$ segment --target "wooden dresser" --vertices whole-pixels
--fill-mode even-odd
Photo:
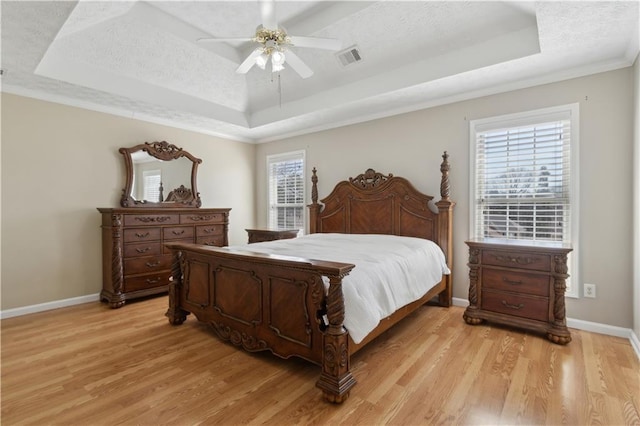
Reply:
[[[298,229],[280,230],[258,229],[246,229],[248,236],[248,243],[253,243],[285,239],[289,239],[297,237],[299,231]]]
[[[168,291],[172,257],[169,250],[164,247],[165,242],[181,242],[220,246],[228,245],[228,222],[230,209],[226,208],[141,208],[98,208],[102,216],[103,284],[100,298],[114,308],[122,307],[126,300]]]
[[[570,333],[566,326],[564,293],[566,288],[567,270],[567,254],[572,250],[569,245],[554,243],[524,243],[493,239],[491,240],[473,240],[465,242],[469,247],[469,305],[465,311],[464,318],[468,324],[479,324],[485,320],[539,332],[546,333],[548,339],[556,343],[565,344],[571,341]]]

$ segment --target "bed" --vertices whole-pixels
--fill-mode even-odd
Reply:
[[[254,244],[241,247],[222,248],[180,243],[165,244],[174,254],[167,315],[171,324],[182,324],[191,313],[201,322],[209,323],[220,338],[248,351],[268,350],[281,358],[300,357],[321,366],[321,373],[316,385],[321,389],[325,400],[336,403],[345,401],[356,382],[350,370],[351,356],[380,334],[427,302],[434,301],[441,306],[450,307],[452,296],[452,225],[454,203],[450,198],[448,153],[444,152],[441,163],[440,200],[433,204],[433,197],[420,192],[405,178],[382,174],[370,169],[354,178],[339,182],[328,196],[318,202],[317,171],[313,168],[312,183],[312,202],[309,206],[309,235],[307,240],[297,239]],[[356,266],[343,258],[329,260],[301,257],[302,250],[293,249],[294,256],[286,254],[286,241],[305,246],[307,241],[341,238],[342,233],[344,238],[371,239],[380,247],[379,238],[389,235],[402,242],[419,243],[433,242],[445,263],[433,283],[429,283],[422,294],[387,314],[370,330],[353,338],[345,325],[345,316],[354,304],[347,296],[352,293],[350,275]],[[280,247],[275,251],[269,251],[269,245]]]

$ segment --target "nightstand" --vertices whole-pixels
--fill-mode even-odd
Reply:
[[[544,333],[553,343],[564,344],[571,342],[570,332],[566,326],[564,293],[566,288],[567,270],[567,254],[573,249],[567,244],[548,242],[515,242],[508,240],[484,240],[480,239],[465,242],[469,247],[469,305],[465,311],[464,318],[467,323],[473,325],[481,323],[485,320]]]
[[[285,239],[289,239],[297,237],[299,230],[297,229],[280,230],[258,229],[246,229],[248,236],[248,243],[253,243]]]

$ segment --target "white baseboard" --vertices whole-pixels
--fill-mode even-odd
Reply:
[[[452,302],[453,306],[458,306],[467,308],[466,307],[470,305],[469,304],[468,300],[464,299],[457,298],[453,297]]]
[[[640,359],[640,341],[637,335],[632,330],[630,339],[631,345],[635,351],[639,359]]]
[[[577,319],[567,318],[566,321],[568,327],[591,332],[613,336],[626,338],[630,338],[632,331],[631,329],[604,324],[581,320]]]
[[[11,309],[0,311],[0,319],[8,318],[56,309],[76,305],[90,302],[99,301],[99,293],[82,296],[56,301],[48,302],[40,304]]]
[[[613,336],[625,338],[629,339],[631,345],[640,360],[640,341],[632,329],[620,327],[599,323],[569,318],[567,318],[566,321],[568,327],[591,332]],[[469,303],[467,299],[453,298],[453,306],[467,307]]]

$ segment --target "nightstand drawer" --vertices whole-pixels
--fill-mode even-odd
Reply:
[[[549,276],[531,273],[513,271],[489,268],[482,268],[482,284],[484,288],[543,296],[548,298],[550,286]]]
[[[483,289],[482,296],[481,308],[490,311],[542,321],[549,321],[549,299],[530,296],[518,295],[500,292],[495,292]]]
[[[506,267],[527,269],[541,271],[549,271],[551,263],[550,256],[546,254],[530,252],[516,252],[493,250],[483,250],[482,255],[482,264],[487,265],[502,266]]]

